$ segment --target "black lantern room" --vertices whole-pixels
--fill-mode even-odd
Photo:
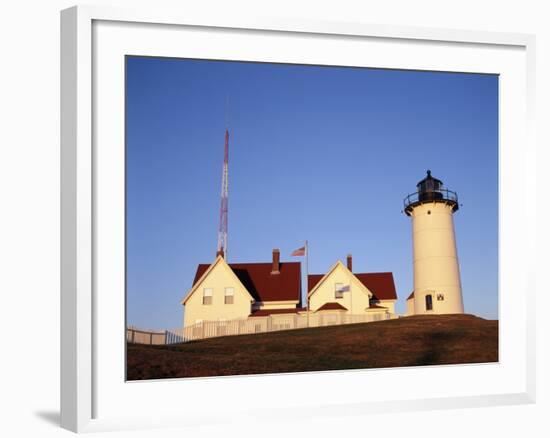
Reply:
[[[417,183],[417,192],[408,195],[404,200],[404,210],[407,215],[410,215],[414,207],[421,204],[431,202],[439,202],[446,203],[452,206],[453,212],[458,211],[458,198],[456,193],[445,188],[442,181],[432,176],[430,170],[427,170],[427,174],[426,177]]]

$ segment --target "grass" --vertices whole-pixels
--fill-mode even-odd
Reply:
[[[127,380],[256,374],[334,370],[452,364],[498,362],[498,321],[484,319],[470,315],[430,315],[426,316],[415,316],[386,321],[347,325],[283,331],[270,333],[223,337],[172,345],[152,346],[127,343]]]

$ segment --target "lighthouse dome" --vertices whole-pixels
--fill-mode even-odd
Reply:
[[[443,195],[440,190],[443,188],[443,182],[438,179],[433,177],[430,170],[427,170],[427,174],[426,177],[417,183],[417,189],[419,201],[432,201],[436,199],[442,199]]]

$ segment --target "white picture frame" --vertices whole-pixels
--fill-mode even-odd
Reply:
[[[189,11],[140,10],[90,6],[77,6],[61,12],[61,267],[61,426],[75,432],[197,424],[209,424],[215,411],[217,423],[227,420],[227,415],[256,416],[271,419],[297,416],[293,407],[268,410],[269,406],[260,407],[250,404],[227,414],[218,406],[210,407],[208,414],[199,408],[192,413],[182,406],[169,411],[159,407],[148,416],[110,411],[102,401],[110,390],[109,383],[120,377],[120,346],[124,341],[124,326],[105,327],[107,316],[120,319],[120,288],[116,289],[112,313],[106,314],[104,301],[96,299],[110,275],[120,278],[119,260],[114,260],[112,273],[106,273],[99,240],[106,230],[98,205],[104,202],[118,203],[121,198],[106,199],[101,180],[108,174],[117,178],[121,155],[97,154],[97,142],[103,143],[103,133],[96,129],[101,122],[103,100],[96,92],[104,71],[93,62],[100,59],[107,37],[111,51],[106,58],[124,53],[124,44],[119,42],[117,25],[126,26],[146,53],[163,47],[165,57],[173,49],[154,38],[140,42],[139,34],[145,29],[159,33],[176,31],[183,28],[206,35],[229,30],[244,41],[254,41],[269,34],[269,38],[336,38],[338,44],[395,44],[429,51],[478,50],[502,54],[502,60],[471,59],[472,64],[481,63],[478,69],[514,78],[502,85],[513,90],[513,100],[507,100],[507,89],[501,89],[501,144],[507,145],[500,163],[501,219],[504,211],[508,220],[500,224],[500,287],[515,287],[518,310],[515,336],[510,329],[510,298],[500,293],[501,347],[504,357],[499,364],[449,368],[423,367],[406,372],[408,377],[434,374],[436,379],[446,379],[450,373],[463,373],[463,378],[485,380],[492,374],[509,380],[511,385],[487,386],[479,393],[465,389],[451,393],[433,391],[420,396],[397,389],[385,398],[344,397],[331,403],[314,392],[300,402],[301,414],[321,416],[426,409],[529,403],[535,399],[535,310],[527,304],[534,301],[535,285],[529,274],[534,268],[535,217],[531,210],[517,208],[512,211],[507,200],[520,197],[526,204],[536,196],[533,124],[535,38],[530,35],[332,22],[238,16],[229,17],[201,16]],[[236,391],[246,393],[253,382],[273,389],[299,383],[313,387],[329,375],[343,388],[352,388],[376,374],[398,380],[401,372],[397,370],[371,370],[367,372],[310,373],[294,375],[191,379],[184,386],[189,399],[200,400],[200,391]],[[131,389],[131,395],[115,390],[109,394],[113,404],[123,404],[122,397],[158,396],[163,391],[173,397],[184,384],[180,381],[170,381],[119,384]],[[121,330],[122,340],[110,350],[105,341],[105,330]],[[400,65],[392,64],[392,68],[418,68],[418,61],[406,59],[402,46],[395,51],[404,55]],[[108,374],[101,350],[112,352],[114,374]],[[110,230],[116,238],[123,238],[123,223],[116,222]],[[207,43],[192,52],[207,58],[212,55]],[[269,60],[278,55],[274,54],[257,55]],[[455,71],[460,71],[461,61],[457,55]],[[512,115],[511,102],[520,104]],[[336,52],[322,55],[336,58]],[[227,52],[228,59],[238,55]],[[514,359],[506,352],[516,352]],[[520,226],[521,238],[515,234]],[[228,50],[216,45],[215,50]],[[334,64],[346,65],[337,59]],[[277,406],[277,391],[273,397]]]

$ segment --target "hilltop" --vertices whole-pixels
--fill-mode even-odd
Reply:
[[[293,330],[250,335],[232,336],[208,339],[181,344],[156,346],[133,344],[127,344],[127,379],[131,380],[295,372],[351,369],[494,362],[498,361],[498,321],[484,319],[470,315],[422,315],[377,322]]]

